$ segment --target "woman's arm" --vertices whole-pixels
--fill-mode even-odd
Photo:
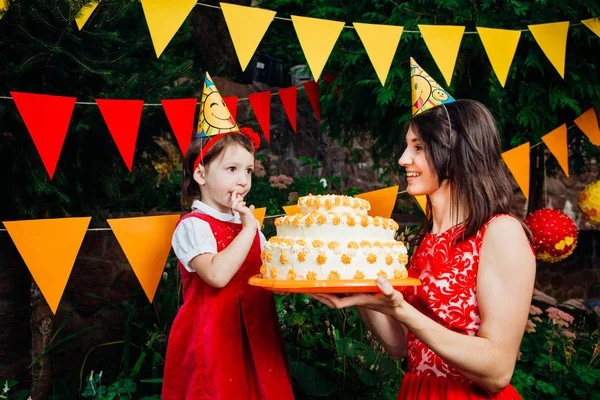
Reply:
[[[369,330],[374,333],[378,340],[384,347],[392,359],[398,360],[404,358],[407,353],[406,345],[407,341],[407,329],[401,322],[396,319],[382,313],[362,307],[356,307],[359,314],[364,323]]]

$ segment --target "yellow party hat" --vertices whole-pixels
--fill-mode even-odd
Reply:
[[[412,115],[414,116],[422,112],[439,105],[447,103],[454,102],[454,100],[445,89],[444,89],[420,67],[412,57],[410,59],[411,80],[412,94]]]
[[[240,131],[237,125],[208,72],[207,71],[205,78],[204,86],[201,99],[198,123],[198,127],[196,137],[206,137],[233,132]]]

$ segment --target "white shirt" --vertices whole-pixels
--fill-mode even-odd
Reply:
[[[202,254],[217,254],[217,243],[209,224],[205,221],[198,218],[187,218],[179,223],[173,235],[172,242],[172,246],[177,257],[188,272],[195,272],[193,268],[189,265],[190,261],[195,257]],[[239,213],[235,212],[233,214],[223,213],[198,200],[194,200],[192,204],[192,213],[198,213],[205,214],[221,221],[241,224]],[[257,225],[259,229],[261,251],[266,239],[261,231],[257,220]]]

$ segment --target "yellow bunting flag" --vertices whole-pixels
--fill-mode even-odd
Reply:
[[[8,7],[8,0],[0,0],[0,19],[2,19],[2,18],[6,12]]]
[[[558,72],[562,78],[564,78],[565,60],[567,40],[567,36],[569,25],[568,21],[551,23],[532,25],[527,25],[533,35],[539,46]]]
[[[315,81],[317,82],[329,56],[344,26],[344,22],[296,16],[292,15],[291,17],[301,46]]]
[[[549,133],[543,136],[542,139],[551,152],[555,157],[563,170],[566,176],[569,177],[568,156],[567,133],[567,128],[566,124],[564,124]]]
[[[93,0],[88,3],[82,7],[78,14],[78,17],[75,18],[76,24],[80,31],[84,26],[96,8],[99,3],[99,0]]]
[[[173,215],[112,219],[107,220],[133,270],[150,302],[152,302],[166,263],[171,246],[171,239],[177,222],[180,218],[179,214]]]
[[[142,6],[157,57],[158,58],[162,53],[194,7],[197,2],[196,0],[141,0]]]
[[[530,143],[528,142],[524,144],[503,153],[502,154],[503,159],[524,194],[527,200],[529,196],[530,160]]]
[[[264,219],[266,212],[266,207],[261,207],[263,208],[255,208],[254,211],[254,216],[257,220],[259,223],[259,225],[262,229]]]
[[[47,219],[3,222],[10,236],[45,298],[53,313],[55,313],[59,304],[90,221],[91,217]]]
[[[382,85],[385,85],[386,80],[403,31],[403,27],[399,26],[359,23],[353,23],[353,24],[362,42],[371,61],[379,79]]]
[[[419,196],[415,196],[415,198],[424,213],[426,212],[427,198],[427,196],[425,195],[417,195]]]
[[[299,206],[295,205],[291,205],[289,206],[283,206],[284,212],[285,210],[286,215],[294,215],[300,212]]]
[[[598,18],[593,18],[581,21],[583,24],[597,35],[600,36],[600,19]]]
[[[590,140],[595,146],[600,146],[600,130],[597,116],[596,112],[594,108],[590,108],[576,119],[574,121],[579,128]]]
[[[390,218],[392,214],[397,198],[399,186],[394,186],[378,190],[367,192],[355,195],[356,198],[360,198],[370,202],[371,208],[368,213],[372,218],[377,216],[385,218]]]
[[[267,30],[276,13],[275,11],[220,2],[220,5],[242,70],[246,69],[259,44]]]
[[[503,88],[506,82],[507,76],[515,54],[520,37],[521,31],[487,28],[477,27],[478,32],[495,73]]]
[[[428,48],[431,53],[433,58],[444,77],[448,85],[450,85],[461,41],[464,33],[465,27],[461,26],[433,25],[418,25],[419,29]]]

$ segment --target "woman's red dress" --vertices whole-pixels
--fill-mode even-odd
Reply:
[[[183,284],[184,302],[177,314],[170,332],[163,382],[162,398],[166,400],[184,399],[205,400],[261,399],[268,400],[293,399],[285,350],[272,293],[247,284],[249,277],[259,273],[260,263],[260,240],[258,232],[246,259],[232,280],[223,288],[219,289],[207,284],[198,274],[187,271],[179,263]],[[219,252],[229,245],[242,229],[242,224],[222,221],[202,213],[191,213],[181,219],[197,217],[209,223],[215,237]]]

